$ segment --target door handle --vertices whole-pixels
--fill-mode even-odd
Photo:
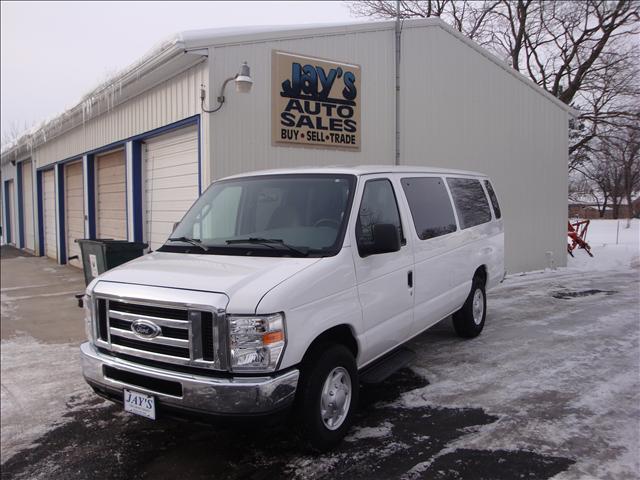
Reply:
[[[408,285],[409,288],[413,288],[413,273],[411,269],[408,273],[407,277]]]

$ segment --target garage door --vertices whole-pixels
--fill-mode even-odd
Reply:
[[[65,215],[67,259],[77,255],[79,259],[69,260],[68,263],[73,266],[82,268],[79,245],[74,240],[84,237],[84,212],[83,175],[82,162],[76,162],[65,166]]]
[[[25,161],[22,165],[22,178],[23,186],[22,190],[23,194],[23,217],[25,240],[25,246],[29,251],[35,251],[34,211],[33,204],[33,188],[32,165],[31,161]]]
[[[97,238],[106,238],[126,240],[126,198],[125,175],[125,154],[123,150],[97,157],[96,177],[97,191]]]
[[[44,172],[42,177],[43,185],[43,212],[45,255],[53,259],[57,259],[56,223],[56,218],[55,211],[56,207],[55,196],[55,177],[54,170],[51,169]]]
[[[151,139],[145,143],[145,224],[146,240],[153,251],[164,243],[172,231],[173,224],[181,219],[184,214],[198,196],[198,136],[196,127],[190,127]]]

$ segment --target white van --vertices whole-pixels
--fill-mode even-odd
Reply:
[[[161,415],[255,416],[293,410],[307,440],[314,448],[325,449],[339,441],[348,429],[357,404],[360,381],[380,381],[407,363],[409,356],[398,347],[451,314],[456,332],[463,337],[475,337],[482,331],[486,316],[486,290],[504,280],[504,236],[500,208],[489,178],[479,173],[425,168],[376,166],[370,167],[299,169],[258,172],[231,177],[213,183],[192,206],[166,243],[159,250],[101,275],[88,286],[85,301],[88,342],[81,346],[84,377],[98,394],[123,403],[126,410],[151,418]]]

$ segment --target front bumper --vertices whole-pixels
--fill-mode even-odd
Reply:
[[[220,378],[181,373],[150,367],[102,354],[88,342],[81,345],[81,360],[84,377],[89,384],[99,389],[122,394],[124,387],[154,395],[161,408],[165,406],[174,411],[181,411],[211,415],[253,415],[268,414],[285,409],[293,403],[299,376],[299,370],[290,370],[285,373],[273,376]],[[165,385],[175,386],[170,393],[157,390],[166,390]]]

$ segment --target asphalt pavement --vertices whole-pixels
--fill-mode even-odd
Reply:
[[[448,318],[410,343],[418,355],[413,364],[379,385],[364,388],[355,424],[346,440],[332,452],[321,454],[307,452],[288,424],[202,425],[166,419],[152,421],[123,412],[122,407],[99,399],[82,383],[77,348],[83,336],[82,315],[72,294],[83,287],[81,272],[43,258],[2,255],[2,479],[154,479],[401,478],[458,479],[637,478],[640,440],[640,403],[638,379],[640,354],[639,271],[634,269],[577,274],[563,270],[511,278],[489,295],[487,326],[481,336],[472,340],[458,339]]]

